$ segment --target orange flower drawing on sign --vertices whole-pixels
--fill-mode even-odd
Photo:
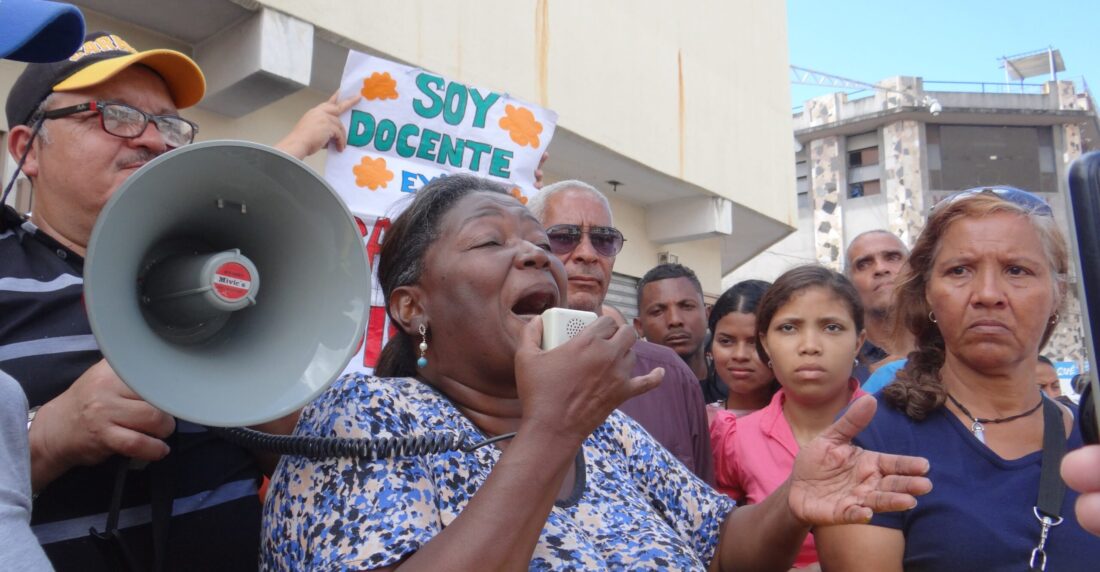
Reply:
[[[360,187],[366,187],[374,191],[381,187],[384,188],[392,180],[394,176],[393,172],[389,171],[384,158],[373,159],[368,156],[364,156],[359,165],[354,166],[352,170],[356,178],[356,184]]]
[[[363,80],[363,86],[361,90],[361,95],[368,100],[376,100],[395,99],[399,96],[396,90],[396,81],[392,78],[388,72],[374,72],[370,77]]]
[[[526,205],[528,202],[528,197],[524,196],[521,190],[517,187],[513,187],[510,191],[510,194],[518,200],[521,204]]]
[[[512,140],[519,145],[535,148],[539,147],[539,134],[543,131],[543,127],[535,118],[532,112],[525,108],[506,105],[505,110],[505,116],[500,119],[499,126],[503,129],[508,131]]]

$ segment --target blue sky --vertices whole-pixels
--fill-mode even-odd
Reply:
[[[1053,47],[1060,49],[1067,68],[1058,79],[1086,78],[1094,97],[1100,97],[1100,2],[1093,0],[1063,0],[1059,2],[1006,0],[926,0],[915,2],[892,2],[885,0],[787,0],[790,64],[870,83],[897,75],[919,76],[929,81],[1005,82],[998,58]],[[792,106],[800,105],[808,98],[837,90],[792,84]],[[1040,83],[1046,78],[1033,78],[1030,82]]]

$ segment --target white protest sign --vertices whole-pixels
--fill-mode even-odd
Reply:
[[[340,99],[361,95],[363,100],[341,118],[348,132],[346,151],[328,155],[325,176],[343,196],[353,213],[378,216],[395,216],[391,209],[394,203],[438,176],[456,172],[473,173],[514,186],[513,193],[524,202],[534,191],[534,172],[553,134],[557,118],[555,113],[490,90],[466,85],[433,73],[353,51],[348,56],[340,91]]]
[[[436,74],[351,50],[345,68],[338,99],[362,96],[362,100],[340,118],[348,134],[344,152],[329,151],[324,175],[357,218],[374,275],[371,312],[362,348],[345,371],[371,372],[391,332],[375,270],[385,231],[406,203],[405,199],[435,178],[453,173],[472,173],[510,186],[512,195],[525,204],[534,193],[534,173],[554,133],[557,117],[556,113],[488,89],[467,85]]]

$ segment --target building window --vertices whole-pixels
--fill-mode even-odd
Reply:
[[[879,151],[877,147],[872,147],[848,152],[848,167],[856,167],[873,166],[879,164]]]
[[[848,198],[853,199],[881,193],[881,186],[882,168],[880,164],[880,148],[879,135],[877,131],[849,136],[846,141],[847,153],[847,162]]]
[[[796,160],[796,191],[799,195],[808,194],[810,189],[810,184],[809,169],[807,161],[803,159]]]
[[[637,286],[639,279],[628,275],[613,272],[609,285],[608,292],[605,297],[604,304],[614,307],[622,313],[628,324],[639,314],[637,304]]]
[[[862,182],[850,183],[848,187],[848,198],[857,198],[870,195],[881,194],[881,185],[880,181],[876,179]]]
[[[979,186],[994,185],[1010,185],[1030,191],[1058,192],[1055,157],[1051,127],[984,126],[968,125],[940,125],[938,132],[938,161],[929,160],[930,171],[935,175],[935,166],[940,166],[940,176],[931,178],[934,189],[955,191]]]

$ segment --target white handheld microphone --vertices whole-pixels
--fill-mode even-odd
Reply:
[[[559,308],[550,308],[541,315],[543,327],[542,350],[552,349],[574,337],[588,325],[596,320],[598,316],[592,312]]]

